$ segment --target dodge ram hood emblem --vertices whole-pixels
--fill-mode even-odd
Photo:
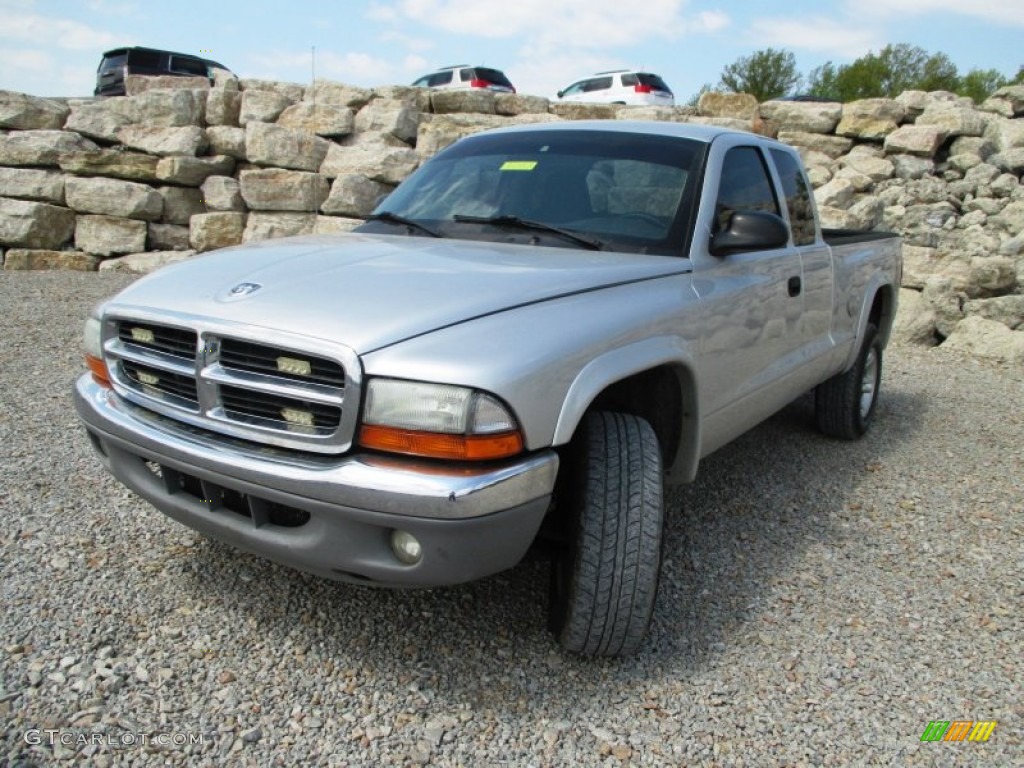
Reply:
[[[231,296],[243,296],[250,295],[259,290],[262,286],[258,283],[244,282],[234,286],[230,291]]]

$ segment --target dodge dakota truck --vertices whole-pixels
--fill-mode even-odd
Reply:
[[[878,400],[883,355],[896,309],[901,263],[899,238],[882,232],[822,231],[798,152],[767,137],[713,127],[660,122],[590,121],[507,127],[461,139],[428,161],[392,192],[354,233],[266,241],[204,254],[148,275],[97,307],[84,325],[85,372],[75,384],[75,407],[102,462],[119,480],[168,516],[213,538],[318,576],[366,585],[431,587],[457,584],[510,569],[530,550],[551,556],[550,627],[563,648],[590,655],[624,655],[637,650],[652,618],[661,562],[665,485],[693,481],[701,459],[812,389],[819,429],[833,438],[857,439],[869,428]]]

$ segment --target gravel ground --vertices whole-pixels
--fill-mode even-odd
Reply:
[[[0,343],[0,490],[3,611],[0,620],[0,765],[162,765],[495,766],[1024,765],[1024,555],[1024,376],[1020,370],[979,363],[939,350],[890,348],[876,429],[858,444],[829,441],[816,435],[807,397],[704,462],[698,484],[671,493],[664,574],[652,632],[637,657],[618,661],[581,659],[560,653],[545,628],[546,567],[537,561],[467,587],[417,592],[381,591],[320,581],[207,541],[138,500],[103,471],[76,421],[69,392],[80,365],[79,330],[90,305],[126,284],[125,278],[87,273],[0,273],[0,303],[5,321]],[[998,720],[988,743],[921,743],[929,720]]]

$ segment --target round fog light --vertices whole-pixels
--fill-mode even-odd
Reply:
[[[405,564],[414,565],[420,561],[422,554],[422,547],[419,541],[411,534],[405,531],[399,530],[394,530],[391,535],[390,539],[393,552],[398,559]]]

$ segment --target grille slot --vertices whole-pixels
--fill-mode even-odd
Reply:
[[[120,364],[127,380],[132,388],[138,391],[152,396],[154,392],[187,401],[194,406],[198,406],[198,399],[195,379],[187,376],[160,369],[138,364],[124,359]]]
[[[127,401],[167,418],[216,435],[277,448],[337,455],[351,448],[360,396],[360,365],[354,353],[341,345],[314,340],[296,334],[269,331],[258,341],[233,336],[234,326],[223,328],[214,322],[200,322],[192,329],[163,324],[151,318],[139,321],[117,314],[104,322],[103,346],[114,389]]]
[[[124,344],[133,345],[160,352],[187,360],[193,360],[196,354],[197,338],[196,332],[167,326],[159,326],[151,324],[123,321],[118,324],[118,338]]]
[[[304,425],[318,432],[331,431],[341,423],[341,409],[330,406],[222,384],[220,388],[224,410],[230,416],[243,419],[254,418],[277,422],[281,429],[288,429],[301,432]],[[310,426],[298,420],[298,414],[308,414],[312,421]],[[290,421],[285,415],[285,411],[296,414],[296,419]]]
[[[222,339],[220,349],[220,365],[226,369],[234,369],[254,373],[276,376],[303,383],[313,383],[340,388],[345,386],[345,373],[337,362],[306,354],[235,339]],[[280,370],[279,359],[288,358],[310,364],[310,373],[306,375]]]

